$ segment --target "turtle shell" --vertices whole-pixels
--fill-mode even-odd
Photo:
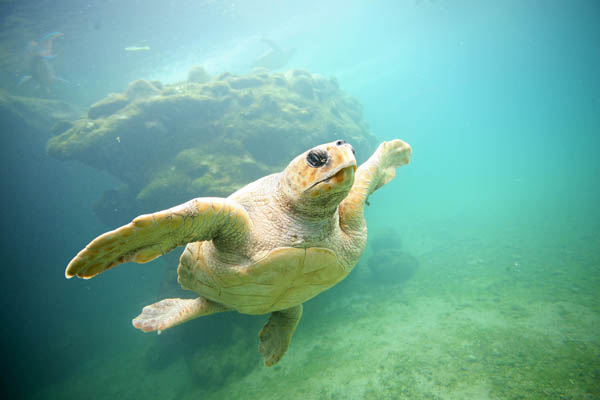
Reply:
[[[182,255],[178,271],[178,281],[184,289],[192,290],[209,299],[227,306],[245,314],[262,314],[295,306],[304,302],[341,281],[350,271],[344,268],[332,250],[318,247],[303,248],[281,247],[273,249],[257,260],[244,265],[226,265],[207,255],[206,243],[190,243]]]

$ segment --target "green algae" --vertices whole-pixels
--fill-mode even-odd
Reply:
[[[142,80],[133,81],[123,93],[111,94],[90,107],[87,117],[73,122],[70,127],[65,125],[48,141],[47,150],[52,157],[64,160],[76,160],[109,172],[121,180],[127,192],[136,191],[135,196],[112,196],[112,200],[122,198],[136,203],[112,208],[118,210],[137,209],[141,212],[173,205],[190,198],[204,196],[225,196],[259,177],[281,170],[291,158],[317,144],[343,138],[355,147],[360,162],[374,150],[376,140],[363,120],[359,103],[339,89],[336,81],[301,71],[291,71],[285,74],[271,73],[259,68],[246,75],[223,74],[212,78],[199,68],[191,71],[187,81],[168,85]],[[103,213],[100,218],[110,223]]]
[[[23,129],[12,129],[6,134],[19,134],[23,132],[31,133],[40,138],[48,138],[50,134],[54,134],[62,129],[66,128],[67,121],[78,118],[82,112],[78,107],[62,101],[56,100],[17,96],[13,95],[0,88],[0,115],[6,126],[7,127],[23,127]],[[54,125],[58,124],[57,130],[53,129]]]

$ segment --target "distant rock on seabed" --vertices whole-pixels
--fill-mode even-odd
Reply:
[[[346,140],[354,146],[359,161],[364,160],[374,149],[377,142],[362,118],[362,107],[357,101],[340,90],[336,81],[298,70],[281,73],[270,73],[260,68],[247,75],[236,76],[227,73],[213,78],[197,67],[190,74],[187,82],[165,85],[155,81],[136,80],[122,93],[112,94],[91,106],[86,117],[75,121],[48,141],[47,150],[52,157],[65,160],[77,160],[111,173],[124,183],[121,187],[106,192],[95,208],[97,215],[110,226],[123,223],[137,214],[169,207],[196,197],[211,196],[226,196],[255,179],[282,170],[294,156],[317,144],[338,139]]]
[[[7,142],[11,143],[15,136],[19,136],[22,140],[24,136],[29,136],[29,139],[35,141],[40,139],[42,144],[46,142],[53,132],[66,126],[71,127],[70,121],[80,117],[82,111],[73,105],[57,100],[26,97],[13,95],[4,90],[0,89],[0,120],[2,125],[4,148],[8,148]]]

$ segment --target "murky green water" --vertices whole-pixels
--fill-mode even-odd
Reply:
[[[523,1],[491,2],[431,0],[391,2],[182,2],[6,1],[1,4],[0,125],[4,138],[1,155],[3,246],[1,351],[7,366],[0,383],[8,398],[120,399],[594,399],[600,397],[600,163],[597,153],[600,143],[600,51],[598,46],[600,6],[596,1]],[[336,136],[374,137],[374,143],[354,143],[358,160],[365,160],[376,143],[400,137],[414,147],[411,163],[399,169],[395,179],[368,199],[369,244],[353,272],[341,283],[304,304],[304,313],[286,356],[273,368],[264,367],[256,336],[268,317],[227,313],[203,317],[157,335],[141,333],[130,325],[143,306],[166,297],[192,297],[176,285],[176,265],[181,249],[148,264],[126,264],[90,280],[64,280],[64,267],[93,238],[170,199],[189,196],[179,188],[206,187],[207,182],[184,183],[213,169],[209,184],[236,185],[226,179],[237,172],[262,175],[299,152]],[[195,98],[218,98],[231,114],[194,116],[177,103],[145,114],[135,114],[152,102],[149,96],[124,99],[130,81],[145,79],[164,97],[194,92]],[[72,128],[63,120],[92,132],[132,132],[98,140],[97,148],[62,161],[46,153],[47,140]],[[256,64],[270,62],[270,77],[285,77],[294,96],[272,90],[267,100],[261,91],[222,73],[245,77]],[[193,135],[187,145],[201,150],[185,159],[188,176],[180,176],[182,157],[160,158],[170,150],[172,132],[209,132],[201,140]],[[114,92],[129,108],[97,118],[87,115],[90,106]],[[207,93],[201,83],[183,84],[192,65],[230,85],[225,93],[215,83]],[[307,100],[302,75],[291,70],[307,70],[315,88]],[[26,60],[34,40],[43,66]],[[161,189],[152,201],[138,195],[153,184]],[[50,53],[44,54],[44,36],[58,31]],[[296,49],[265,62],[265,51]],[[53,80],[42,80],[35,68],[51,68]],[[333,76],[343,96],[323,83]],[[150,157],[143,153],[159,143],[161,151]],[[239,165],[216,157],[231,156]],[[349,95],[363,106],[342,99]]]

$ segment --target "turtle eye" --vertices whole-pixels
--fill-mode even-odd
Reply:
[[[317,168],[322,166],[325,165],[328,159],[328,155],[326,151],[318,149],[314,149],[316,150],[311,150],[308,154],[306,158],[307,163],[312,167]]]

